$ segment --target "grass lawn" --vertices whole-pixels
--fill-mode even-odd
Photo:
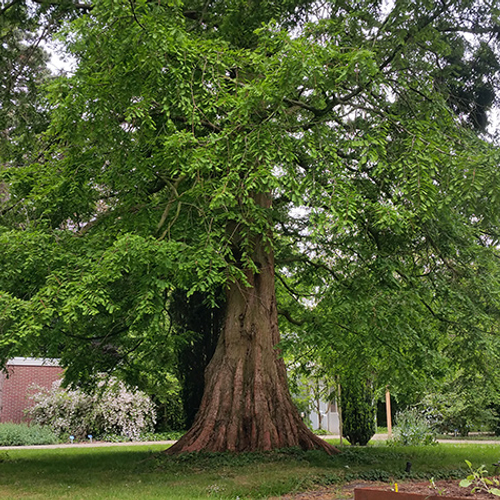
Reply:
[[[293,450],[263,454],[246,454],[235,456],[218,454],[171,457],[159,453],[165,445],[100,448],[83,448],[0,451],[0,499],[145,499],[238,499],[266,498],[326,485],[339,485],[346,481],[399,480],[405,477],[404,470],[408,461],[412,462],[412,477],[423,478],[464,477],[466,473],[465,458],[477,466],[484,464],[488,467],[500,459],[500,445],[474,444],[440,444],[432,447],[412,448],[387,447],[384,443],[365,448],[345,447],[341,455],[330,457],[321,452],[305,452]]]

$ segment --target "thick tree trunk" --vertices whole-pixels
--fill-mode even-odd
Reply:
[[[231,285],[228,290],[226,317],[216,350],[205,374],[205,389],[199,412],[192,427],[167,453],[175,453],[199,451],[266,451],[278,448],[299,447],[306,449],[322,449],[332,454],[339,451],[312,433],[302,421],[288,391],[285,365],[276,347],[279,337],[274,276],[274,255],[265,249],[259,237],[255,242],[253,259],[260,272],[256,274],[248,270],[247,277],[250,287],[238,282]]]

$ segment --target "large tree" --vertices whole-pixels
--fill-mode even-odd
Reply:
[[[288,326],[308,325],[303,336],[315,345],[323,343],[362,362],[372,351],[406,354],[448,352],[458,360],[462,341],[478,347],[496,345],[497,295],[498,151],[484,139],[487,112],[494,100],[498,73],[496,7],[482,1],[417,1],[249,2],[245,1],[169,2],[98,0],[89,12],[65,27],[66,45],[78,62],[75,74],[55,81],[48,87],[50,126],[20,164],[12,161],[2,173],[10,194],[2,209],[11,215],[0,231],[0,347],[4,358],[21,348],[61,356],[69,378],[81,379],[97,370],[127,371],[151,350],[161,352],[170,342],[168,311],[174,289],[203,294],[209,301],[222,286],[226,291],[225,317],[215,353],[205,373],[205,392],[193,427],[170,451],[239,451],[294,446],[335,450],[306,429],[291,400],[279,344],[278,313]],[[279,309],[276,296],[275,270],[279,270]],[[478,316],[471,330],[463,327],[472,315]]]

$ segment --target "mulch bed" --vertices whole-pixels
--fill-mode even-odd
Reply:
[[[499,499],[500,497],[486,492],[471,492],[472,487],[467,488],[459,486],[459,481],[455,479],[453,480],[441,480],[435,481],[433,486],[429,481],[425,483],[404,483],[399,486],[399,491],[404,491],[412,493],[422,493],[436,495],[446,497],[446,496],[455,497],[462,497],[481,500],[486,500]]]

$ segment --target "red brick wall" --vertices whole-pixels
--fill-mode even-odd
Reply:
[[[57,366],[36,366],[8,365],[7,368],[9,374],[7,378],[4,372],[0,374],[0,422],[14,422],[16,423],[25,422],[29,420],[24,414],[24,410],[30,406],[31,402],[28,397],[29,389],[33,384],[44,387],[50,388],[53,382],[61,377],[63,370]]]

